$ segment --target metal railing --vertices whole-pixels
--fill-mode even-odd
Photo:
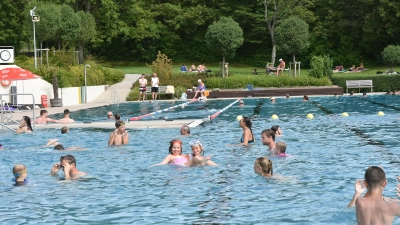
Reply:
[[[120,98],[118,92],[114,89],[116,88],[112,88],[111,96],[112,100],[112,104],[118,104],[120,102]]]
[[[0,109],[0,114],[1,118],[0,125],[3,132],[4,128],[6,128],[13,131],[16,131],[8,126],[8,125],[13,124],[18,124],[20,123],[12,119],[12,114],[11,105],[5,100],[3,100],[3,96],[18,96],[25,95],[32,96],[32,103],[33,101],[32,107],[33,105],[32,110],[31,108],[33,114],[32,119],[33,121],[35,118],[35,100],[33,94],[0,94],[0,100],[1,104]],[[33,123],[34,128],[36,128],[35,125],[35,123]],[[16,106],[21,105],[21,106],[24,104],[16,104],[18,105]],[[5,110],[5,105],[8,108],[6,109]],[[31,104],[27,104],[25,105],[29,105]]]

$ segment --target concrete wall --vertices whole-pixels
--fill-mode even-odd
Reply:
[[[52,84],[47,82],[42,79],[31,79],[33,80],[12,81],[11,85],[6,87],[0,84],[0,94],[11,94],[11,87],[15,86],[18,94],[33,94],[35,99],[35,104],[41,104],[41,95],[47,95],[48,101],[48,105],[50,106],[50,102],[49,99],[53,99],[53,93]],[[59,89],[59,95],[63,100],[63,106],[68,106],[77,105],[83,103],[84,97],[84,87],[72,87],[70,88],[65,88]],[[92,101],[95,99],[105,91],[107,87],[105,84],[100,86],[88,86],[87,88],[88,92],[87,96],[88,98],[88,102]],[[17,96],[17,104],[33,104],[32,95],[27,96]],[[9,103],[13,102],[12,101],[10,96],[3,96],[3,100],[5,100]]]

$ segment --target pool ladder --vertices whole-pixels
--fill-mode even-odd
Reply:
[[[112,97],[111,95],[112,100],[112,104],[118,104],[120,102],[120,98],[118,92],[114,89],[116,88],[112,88]]]
[[[14,124],[18,124],[20,123],[12,119],[12,112],[10,106],[7,101],[3,100],[1,102],[0,111],[1,121],[0,126],[1,124],[2,128],[6,128],[10,130],[15,132],[16,131],[8,126],[6,125]],[[8,109],[5,109],[6,108]]]

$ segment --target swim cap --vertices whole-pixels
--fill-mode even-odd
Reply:
[[[202,146],[202,143],[198,140],[191,140],[189,143],[190,146]]]

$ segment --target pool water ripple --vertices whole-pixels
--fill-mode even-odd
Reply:
[[[355,210],[345,208],[354,193],[354,180],[363,177],[365,169],[371,165],[382,165],[387,173],[388,185],[384,192],[386,196],[395,197],[396,177],[400,163],[399,150],[399,111],[393,107],[400,107],[397,96],[368,96],[369,102],[358,97],[313,97],[311,102],[303,102],[300,98],[280,99],[273,105],[268,100],[246,99],[244,108],[234,105],[216,118],[192,129],[192,135],[188,137],[179,137],[179,129],[130,129],[130,145],[107,147],[108,136],[112,129],[100,129],[74,128],[66,135],[61,135],[57,129],[36,130],[31,134],[14,135],[7,133],[1,134],[0,141],[4,146],[0,161],[0,170],[4,172],[0,179],[0,224],[7,224],[294,224],[355,224]],[[200,139],[205,146],[205,155],[210,155],[219,167],[206,167],[186,168],[169,165],[153,167],[148,167],[159,162],[168,154],[169,141],[177,137],[184,142],[183,153],[190,153],[189,140]],[[104,116],[109,111],[120,114],[125,119],[169,107],[181,102],[152,104],[146,103],[128,103],[74,112],[70,116],[78,121],[105,121]],[[173,119],[187,118],[196,119],[203,118],[228,105],[235,100],[217,100],[204,103],[196,103],[144,119],[151,120],[163,116]],[[64,181],[61,176],[48,176],[52,164],[58,162],[59,157],[68,153],[73,154],[77,159],[77,168],[88,173],[86,178],[79,181]],[[284,158],[268,156],[266,147],[261,144],[260,133],[273,125],[280,125],[285,135],[275,138],[288,144],[287,152],[292,155]],[[253,132],[257,142],[249,147],[237,146],[242,132],[236,120],[237,115],[253,116]],[[254,160],[261,156],[267,156],[273,161],[274,173],[283,179],[268,179],[255,175],[253,170]],[[22,187],[13,187],[11,169],[15,163],[23,163],[29,167],[29,185]],[[82,151],[58,152],[43,146],[48,139],[57,138],[66,146],[80,146],[87,149]],[[308,113],[314,114],[314,120],[305,119]],[[271,120],[271,114],[278,114],[279,120]],[[376,115],[379,110],[386,114],[383,118]],[[349,113],[349,117],[340,116],[345,111]]]

